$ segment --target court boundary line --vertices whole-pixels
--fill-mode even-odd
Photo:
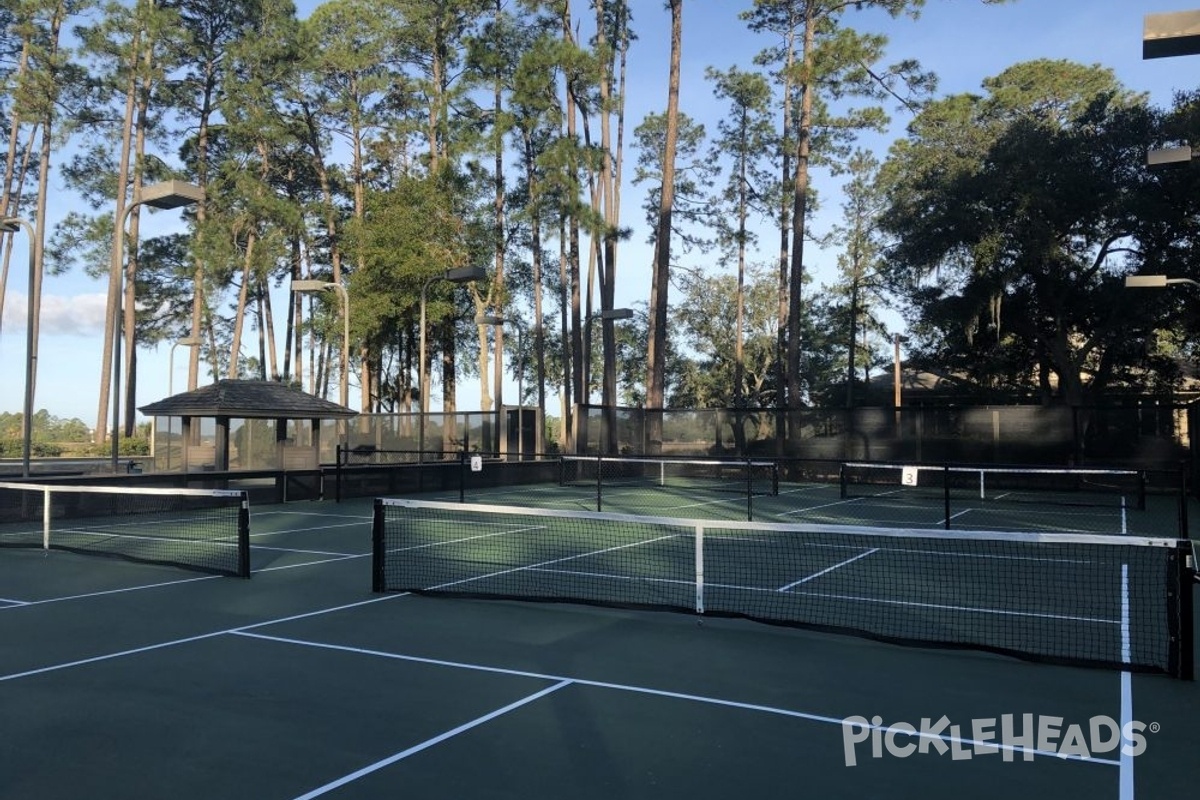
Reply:
[[[565,681],[578,686],[606,689],[694,702],[726,708],[765,713],[813,722],[845,727],[845,719],[815,713],[675,691],[590,679],[426,657],[295,638],[231,630],[232,635],[260,640],[383,658],[414,663],[554,682]],[[1053,757],[1060,760],[1120,767],[1120,762],[1113,759],[1045,751],[1036,748],[958,737],[927,731],[917,731],[881,725],[867,725],[868,729],[921,739],[937,740],[947,744],[975,747],[982,746],[1024,755],[1031,752],[1033,756]]]

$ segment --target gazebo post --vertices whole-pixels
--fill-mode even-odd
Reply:
[[[181,417],[181,436],[180,441],[181,459],[183,473],[186,474],[190,472],[189,446],[192,440],[192,418],[186,415]]]
[[[229,427],[230,423],[230,416],[216,416],[215,464],[215,470],[220,473],[229,471],[230,457],[229,449],[230,445]]]

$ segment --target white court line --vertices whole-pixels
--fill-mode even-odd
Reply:
[[[786,592],[795,587],[808,582],[875,553],[881,549],[877,547],[868,550],[806,577],[797,580],[778,588],[776,591],[781,592]]]
[[[371,656],[407,662],[517,677],[532,678],[672,699],[676,699],[734,709],[766,713],[814,722],[844,726],[842,718],[706,696],[610,682],[423,657],[298,639],[234,631],[235,635],[288,644]],[[929,732],[912,731],[905,729],[894,733],[945,742],[974,747],[981,745],[1019,753],[1031,752],[1036,756],[1051,756],[1063,760],[1118,766],[1116,760],[1054,752],[998,743],[994,741],[983,742]],[[889,732],[891,726],[868,726],[873,730]]]
[[[572,684],[571,680],[564,680],[553,685],[445,732],[416,745],[299,796],[294,800],[311,800],[374,772],[398,762],[462,733],[477,727],[505,714],[542,698]]]
[[[899,606],[967,613],[1031,618],[1110,625],[1119,625],[1121,620],[1071,615],[942,604],[821,592],[802,591],[788,593],[792,595],[845,601]],[[650,583],[664,583],[695,587],[695,580],[645,577],[573,570],[547,569],[543,567],[526,567],[534,571],[624,581],[640,581]],[[774,588],[723,583],[706,580],[705,587],[709,588],[762,593],[776,593],[780,591]],[[453,586],[475,579],[468,579],[444,586]],[[434,590],[444,587],[430,587]]]
[[[252,516],[263,516],[286,515],[349,519],[366,520],[371,520],[373,516],[367,515],[341,514],[336,514],[319,512],[280,510],[264,510],[252,509]]]
[[[783,517],[795,514],[799,514],[821,509],[862,502],[865,498],[858,497],[814,506],[804,507],[781,512],[775,516]]]
[[[363,554],[349,554],[345,553],[280,547],[267,546],[262,545],[252,545],[250,550],[261,550],[286,553],[292,553],[314,555],[322,555],[338,557],[357,557]]]
[[[360,527],[362,522],[331,525],[323,525],[301,528],[292,528],[275,531],[263,531],[251,534],[251,538],[268,536],[315,532],[331,530],[339,528]]]
[[[813,484],[797,486],[786,490],[781,489],[777,496],[787,495],[826,490],[834,487],[834,484]]]
[[[70,595],[31,601],[10,601],[18,604],[13,606],[13,608],[34,606],[74,600],[91,598],[184,584],[225,578],[230,576],[216,575],[205,575],[202,576],[135,586]]]
[[[168,641],[145,646],[39,668],[0,676],[0,682],[38,675],[105,661],[230,634],[239,633],[263,627],[326,614],[385,601],[395,598],[408,596],[408,593],[398,593],[314,611],[302,613],[251,624]]]
[[[667,507],[665,510],[670,511],[716,505],[724,505],[733,504],[744,505],[746,501],[744,496],[738,497],[737,496],[730,498],[720,498],[712,500],[695,502]]]
[[[507,535],[547,529],[545,525],[532,525],[522,527],[507,529],[491,533],[433,542],[399,548],[387,549],[388,553],[406,552],[410,551],[456,544]],[[503,524],[498,522],[481,522],[476,524],[482,526]]]
[[[0,607],[0,611],[11,609],[69,601],[172,586],[230,577],[221,575],[205,575],[202,576],[135,586],[29,601],[11,600],[0,598],[0,603],[10,603],[12,604]],[[345,560],[369,557],[371,553],[362,554],[330,554],[336,556],[316,561],[256,569],[251,573],[269,572],[308,566],[313,566]]]
[[[564,562],[653,543],[677,537],[674,533],[647,540],[644,540],[568,556],[528,565],[523,565],[429,587],[426,587],[425,591],[434,591],[472,582],[491,578],[522,571],[536,571],[543,567]]]
[[[371,553],[341,555],[314,561],[268,567],[253,570],[251,574],[279,571],[326,564],[355,559],[370,557]]]
[[[1086,559],[1070,559],[968,552],[880,546],[875,549],[890,553],[900,553],[972,559],[980,559],[1078,565],[1093,563]],[[726,540],[740,543],[761,544],[765,546],[779,546],[779,537],[751,537],[706,535],[706,541]],[[862,550],[862,545],[838,544],[806,541],[799,544],[804,547],[850,550]],[[842,535],[838,532],[830,537],[835,538]]]

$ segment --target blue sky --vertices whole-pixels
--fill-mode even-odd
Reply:
[[[1141,36],[1145,14],[1200,8],[1200,0],[1021,0],[1001,6],[986,6],[979,0],[929,0],[919,20],[897,19],[872,11],[849,14],[846,23],[860,29],[885,33],[891,40],[887,61],[913,57],[939,76],[939,95],[978,90],[982,80],[1017,62],[1039,58],[1060,58],[1111,67],[1127,88],[1148,93],[1153,104],[1168,106],[1173,90],[1194,87],[1200,74],[1200,58],[1141,60]],[[103,330],[105,285],[78,272],[45,278],[35,407],[57,416],[95,422]],[[719,108],[703,78],[705,68],[752,67],[752,58],[768,41],[747,32],[736,16],[751,0],[685,0],[681,109],[714,131]],[[660,0],[635,0],[633,25],[638,37],[629,56],[630,91],[627,107],[627,137],[647,113],[665,109],[670,17]],[[19,233],[12,263],[0,340],[0,411],[19,411],[23,405],[25,360],[26,240]],[[622,223],[635,231],[620,252],[617,306],[644,303],[649,293],[650,273],[639,187],[628,187],[622,201]],[[139,405],[167,396],[169,343],[139,351]],[[813,222],[818,230],[826,230],[838,217],[837,185],[825,175],[815,177],[825,210]],[[809,264],[817,283],[833,281],[834,254],[809,249]],[[890,142],[902,134],[905,118],[895,114],[891,133],[862,140],[882,160]],[[81,202],[52,181],[51,202],[60,214]],[[460,381],[459,409],[477,408],[478,392],[470,380]],[[178,212],[156,212],[151,219],[152,231],[161,232],[178,226]],[[186,385],[186,348],[178,348],[174,362],[174,390]],[[509,375],[503,392],[510,402],[515,396],[515,383]],[[352,383],[350,404],[358,408],[358,394]],[[576,16],[586,14],[583,2],[576,0]],[[316,3],[300,2],[303,17]],[[435,388],[434,407],[441,393]]]

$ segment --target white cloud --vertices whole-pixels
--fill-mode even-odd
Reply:
[[[102,333],[105,327],[107,299],[105,294],[99,293],[68,295],[42,295],[40,322],[40,336],[62,335],[90,336]],[[11,292],[6,295],[3,322],[3,327],[6,332],[25,329],[27,322],[27,295]]]

